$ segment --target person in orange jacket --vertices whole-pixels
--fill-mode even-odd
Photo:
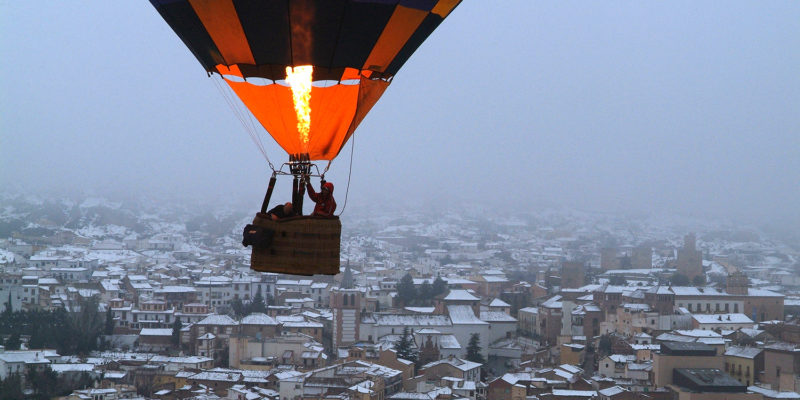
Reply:
[[[316,203],[315,207],[311,215],[315,216],[332,217],[337,205],[332,195],[334,187],[331,182],[324,182],[319,193],[315,192],[309,180],[306,181],[308,194],[312,201]]]

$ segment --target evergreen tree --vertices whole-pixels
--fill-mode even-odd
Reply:
[[[19,350],[21,345],[21,343],[20,334],[15,332],[16,333],[12,333],[10,337],[5,341],[5,345],[4,345],[6,350]]]
[[[0,386],[0,400],[23,400],[25,397],[23,393],[22,386],[22,381],[19,373],[12,373],[5,379]]]
[[[612,350],[613,342],[609,335],[602,335],[598,342],[598,350],[601,355],[606,355],[611,354]]]
[[[704,275],[697,275],[693,278],[692,279],[692,285],[695,286],[704,286],[706,283],[706,279]]]
[[[104,332],[105,335],[113,335],[114,328],[114,324],[113,313],[109,307],[106,313]]]
[[[83,372],[80,376],[80,377],[77,383],[77,388],[80,389],[85,389],[90,387],[94,385],[95,380],[86,372]]]
[[[627,281],[623,276],[617,275],[612,275],[610,279],[609,280],[609,284],[617,286],[622,286],[627,285]]]
[[[97,340],[104,329],[104,323],[99,315],[98,308],[99,302],[96,295],[84,300],[79,303],[80,310],[77,312],[72,312],[70,316],[70,332],[74,341],[75,351],[80,354],[85,354],[93,350],[97,349]]]
[[[466,360],[474,362],[484,364],[485,360],[481,352],[480,343],[480,335],[477,333],[472,333],[467,347]]]
[[[441,266],[445,266],[449,264],[453,264],[454,262],[454,261],[450,255],[451,254],[447,254],[441,259],[440,260],[440,264]]]
[[[689,279],[686,275],[682,274],[676,272],[676,273],[671,276],[670,280],[670,284],[674,286],[687,286],[691,283]]]
[[[420,285],[419,289],[418,298],[423,305],[430,305],[433,296],[433,292],[432,285],[426,280]]]
[[[437,275],[437,277],[434,281],[432,287],[432,297],[434,297],[444,293],[447,291],[447,283],[442,279],[440,275]]]
[[[45,339],[45,335],[41,327],[35,327],[30,339],[28,343],[28,349],[41,349],[47,347]]]
[[[236,318],[240,318],[246,314],[244,314],[245,308],[245,307],[241,299],[237,297],[231,303],[231,309],[233,313]]]
[[[58,374],[47,364],[44,369],[39,373],[39,383],[41,386],[40,393],[40,399],[45,400],[50,399],[54,397],[58,394],[59,383]]]
[[[409,361],[416,362],[418,355],[414,348],[413,344],[413,340],[410,335],[408,326],[403,328],[403,332],[401,336],[396,343],[394,347],[398,357]]]
[[[12,296],[10,291],[9,293],[8,300],[5,305],[4,316],[11,318],[9,317],[11,317],[13,313],[12,302]]]
[[[253,313],[266,313],[266,305],[264,301],[263,297],[260,291],[258,291],[251,302],[249,307],[248,314]]]
[[[179,316],[176,316],[173,322],[172,327],[172,335],[171,340],[173,345],[178,346],[180,345],[180,341],[182,325],[181,321]]]
[[[411,305],[417,296],[416,289],[413,282],[413,278],[411,276],[409,272],[404,276],[403,276],[397,286],[397,291],[399,300],[405,305]]]

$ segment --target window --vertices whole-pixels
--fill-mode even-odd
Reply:
[[[738,313],[739,311],[738,303],[734,303],[734,308],[733,306],[734,312],[734,313]]]

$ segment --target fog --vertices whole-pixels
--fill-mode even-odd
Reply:
[[[606,212],[638,212],[739,218],[798,226],[800,213],[800,1],[649,2],[501,1],[465,0],[410,59],[356,132],[350,172],[351,145],[347,144],[328,174],[341,208],[347,194],[349,212],[357,212],[360,203],[419,206],[430,202],[456,208],[466,203],[494,204],[491,213],[559,206]],[[256,209],[260,204],[270,171],[265,161],[198,62],[147,1],[5,2],[0,3],[0,36],[3,59],[0,98],[0,187],[6,190],[50,195],[88,193],[120,197],[139,195],[166,199],[198,199]],[[286,154],[265,135],[268,154],[275,164],[286,161]],[[279,201],[290,196],[286,178],[273,197]]]

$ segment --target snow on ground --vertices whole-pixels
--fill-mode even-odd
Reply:
[[[80,208],[84,208],[103,207],[114,209],[119,209],[123,203],[117,202],[113,202],[100,198],[95,197],[91,197],[86,199],[80,204]]]
[[[0,250],[0,264],[6,264],[11,263],[13,262],[15,258],[13,253],[12,252],[1,249]]]
[[[125,227],[117,225],[109,225],[99,226],[89,225],[75,230],[75,233],[81,236],[96,239],[98,239],[110,236],[117,237],[125,237],[130,233],[129,229]]]

